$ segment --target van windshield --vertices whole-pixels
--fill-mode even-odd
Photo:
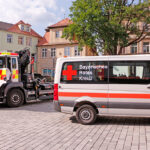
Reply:
[[[6,61],[5,57],[0,57],[0,69],[5,68],[6,68]]]

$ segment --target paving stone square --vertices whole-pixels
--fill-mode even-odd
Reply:
[[[8,108],[2,105],[0,107],[0,150],[150,150],[150,118],[124,117],[117,117],[99,116],[95,124],[93,125],[82,125],[77,122],[74,115],[66,114],[57,112],[53,109],[53,105],[52,101],[46,101],[37,103],[27,104],[17,108]]]

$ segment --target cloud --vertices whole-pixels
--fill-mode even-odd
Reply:
[[[48,26],[57,22],[64,18],[64,16],[68,17],[69,7],[73,0],[4,0],[0,0],[0,21],[11,23],[15,23],[14,24],[21,20],[25,21],[27,23],[31,24],[33,29],[42,35],[44,34],[45,30]]]
[[[61,13],[65,13],[65,9],[63,8],[60,9]]]
[[[25,21],[25,22],[29,23],[33,26],[39,24],[42,26],[43,26],[43,30],[47,27],[49,22],[56,22],[54,21],[58,18],[55,12],[56,11],[58,10],[58,7],[55,0],[17,0],[0,0],[0,21],[2,21],[12,23],[16,23],[21,20]]]

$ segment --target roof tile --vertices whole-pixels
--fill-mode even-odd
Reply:
[[[20,24],[32,26],[28,24],[25,24],[22,20],[20,21],[9,28],[8,31],[17,33],[22,34],[24,34],[30,36],[34,36],[40,38],[42,37],[32,29],[31,30],[30,32],[20,30],[18,25]]]
[[[67,25],[72,24],[72,21],[68,18],[66,18],[62,20],[55,24],[48,27],[49,28],[53,28],[62,27],[69,26]]]
[[[11,32],[22,34],[30,36],[38,37],[39,38],[43,38],[41,36],[32,29],[31,30],[30,32],[20,30],[18,25],[21,24],[30,26],[32,25],[24,23],[21,19],[18,23],[14,24],[7,23],[3,22],[0,22],[0,30],[5,30]]]

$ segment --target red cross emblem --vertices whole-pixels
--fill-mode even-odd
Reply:
[[[72,80],[72,76],[78,75],[77,74],[77,70],[72,70],[72,65],[68,65],[67,68],[67,70],[63,70],[63,76],[67,76],[67,80]]]

